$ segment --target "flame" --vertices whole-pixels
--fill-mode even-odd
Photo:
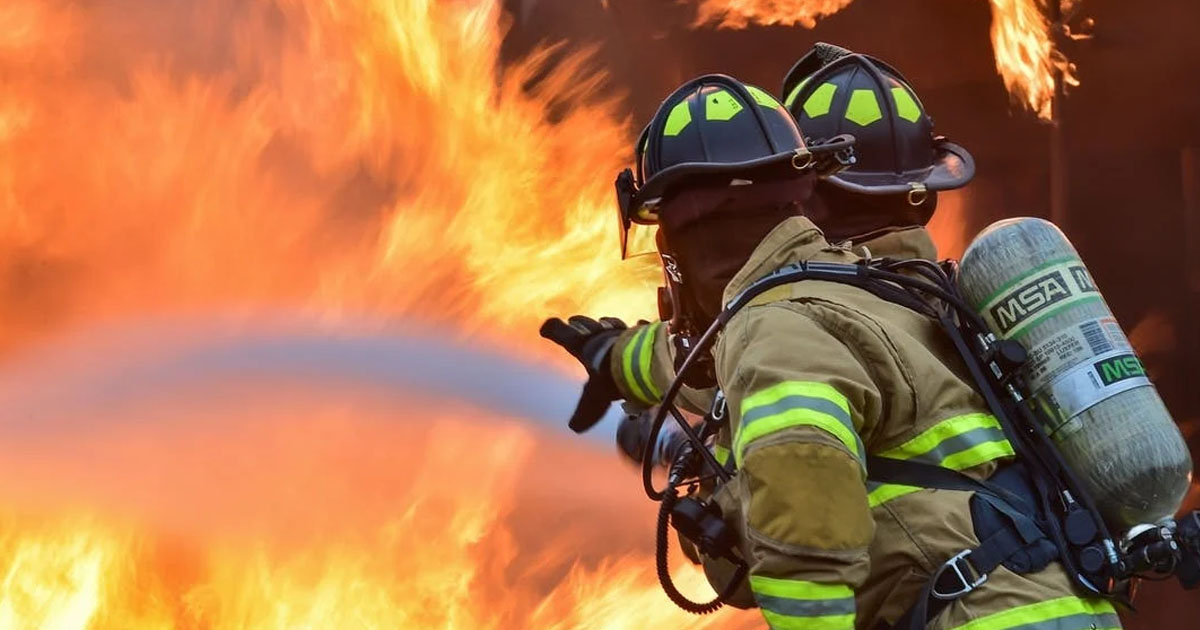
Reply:
[[[115,515],[11,516],[0,521],[0,628],[85,629],[241,628],[283,630],[297,628],[641,628],[648,624],[695,629],[730,626],[730,615],[690,619],[662,599],[643,552],[635,550],[590,563],[561,567],[583,539],[540,527],[538,543],[557,555],[520,555],[517,545],[522,507],[531,503],[522,481],[549,471],[531,459],[542,443],[527,427],[511,423],[474,424],[434,417],[428,430],[383,422],[361,407],[352,415],[320,412],[300,422],[268,416],[265,423],[249,429],[223,423],[224,435],[198,436],[203,453],[219,453],[221,476],[233,469],[248,488],[229,487],[225,496],[189,477],[198,472],[173,460],[189,454],[177,447],[198,437],[137,429],[136,435],[113,435],[101,441],[107,455],[83,455],[87,466],[67,461],[59,483],[84,484],[88,493],[137,492],[156,481],[130,477],[109,488],[103,480],[77,478],[82,468],[100,465],[138,469],[189,492],[160,506],[156,536]],[[273,505],[249,531],[236,516],[242,494],[268,498]],[[382,440],[410,445],[418,464],[409,467],[388,450],[370,446]],[[616,537],[622,526],[595,513],[587,535]],[[705,580],[697,569],[675,568],[684,588],[694,592]],[[137,513],[139,502],[126,498],[107,501],[126,515]],[[199,505],[198,518],[170,519],[172,511]],[[322,521],[320,515],[335,506],[355,517]],[[574,454],[576,465],[599,466],[598,455]],[[357,467],[336,466],[350,451],[362,458]],[[361,486],[387,488],[389,496],[375,498]],[[334,444],[310,439],[319,434]]]
[[[1054,44],[1052,26],[1036,0],[990,0],[993,18],[991,33],[997,69],[1011,97],[1043,120],[1052,120],[1057,78],[1066,86],[1078,86],[1072,66]]]
[[[499,1],[372,0],[348,6],[334,0],[194,1],[169,10],[149,1],[131,10],[62,1],[10,0],[0,11],[6,25],[0,44],[5,89],[0,92],[0,298],[0,342],[13,346],[45,331],[137,315],[292,305],[334,318],[346,312],[413,316],[454,324],[459,331],[504,340],[506,330],[531,331],[545,313],[595,312],[631,318],[653,315],[654,265],[618,262],[610,178],[627,161],[629,129],[588,55],[547,46],[508,66],[498,67],[503,19]]]
[[[505,19],[499,0],[295,0],[90,3],[68,0],[8,0],[0,8],[0,358],[18,362],[49,339],[130,319],[300,309],[332,321],[429,321],[467,336],[540,352],[534,331],[545,314],[583,312],[634,318],[653,314],[654,263],[619,263],[609,177],[628,161],[630,128],[587,55],[548,45],[512,63],[500,63]],[[0,488],[0,629],[199,628],[540,628],[729,627],[729,615],[689,619],[658,592],[647,547],[650,518],[632,525],[640,545],[622,544],[611,511],[556,511],[517,495],[520,484],[579,471],[581,454],[542,470],[531,455],[545,438],[510,424],[463,423],[478,410],[439,410],[440,419],[388,424],[301,407],[249,406],[196,418],[196,401],[160,401],[123,431],[118,418],[92,408],[75,420],[83,427],[35,443],[5,435]],[[685,590],[704,593],[704,577],[690,566],[677,572]],[[221,427],[215,435],[169,432],[171,426]],[[648,509],[641,499],[618,503],[631,517]],[[559,483],[555,497],[578,494]],[[564,534],[546,528],[559,518]]]
[[[835,14],[850,4],[854,0],[699,0],[696,15],[696,24],[717,24],[721,27],[739,29],[746,28],[752,24],[791,26],[799,25],[810,29],[815,27],[817,20]]]
[[[1056,77],[1066,86],[1078,86],[1073,66],[1055,45],[1051,23],[1037,0],[989,0],[992,14],[991,36],[997,69],[1012,99],[1043,120],[1053,119]],[[697,7],[697,24],[714,24],[726,28],[742,29],[754,24],[815,27],[817,20],[833,15],[850,4],[852,0],[695,0]]]

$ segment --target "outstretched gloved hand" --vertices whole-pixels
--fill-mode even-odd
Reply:
[[[547,319],[540,329],[541,336],[556,343],[582,363],[589,377],[568,425],[575,432],[582,433],[596,424],[603,416],[612,402],[623,397],[613,379],[609,364],[611,350],[619,334],[628,327],[621,319],[606,317],[596,320],[583,316],[571,316],[566,322],[558,318]]]

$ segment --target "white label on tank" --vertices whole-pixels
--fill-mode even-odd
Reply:
[[[1029,360],[1027,366],[1027,376],[1035,391],[1074,366],[1092,357],[1116,351],[1131,352],[1131,346],[1113,317],[1105,317],[1088,320],[1054,333],[1029,351]]]
[[[1089,408],[1109,398],[1136,388],[1151,385],[1142,365],[1135,355],[1127,350],[1115,350],[1092,358],[1058,376],[1046,387],[1039,390],[1037,395],[1049,397],[1051,403],[1061,409],[1063,419],[1070,419]]]
[[[1005,338],[1019,338],[1023,332],[1036,323],[1074,304],[1102,299],[1083,263],[1077,258],[1069,258],[1045,264],[1033,269],[1004,287],[985,302],[981,313],[993,331]]]

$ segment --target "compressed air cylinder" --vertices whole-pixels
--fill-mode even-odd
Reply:
[[[1154,523],[1175,515],[1188,488],[1193,467],[1185,441],[1074,247],[1055,225],[1042,219],[1021,218],[1001,221],[989,226],[969,245],[960,264],[959,288],[969,304],[980,313],[997,336],[1016,340],[1028,350],[1027,376],[1036,404],[1047,412],[1049,432],[1065,460],[1096,502],[1110,528],[1120,533],[1137,524]]]

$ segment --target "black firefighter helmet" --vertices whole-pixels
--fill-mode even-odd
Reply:
[[[856,162],[853,166],[828,178],[828,182],[850,192],[874,195],[908,194],[909,203],[920,204],[926,193],[961,188],[973,178],[975,168],[972,156],[964,148],[933,134],[933,123],[909,83],[897,70],[880,60],[820,42],[797,62],[785,77],[782,92],[787,107],[810,142],[849,133],[855,137]]]
[[[696,78],[682,85],[664,100],[638,140],[636,148],[636,169],[625,169],[617,178],[616,185],[621,224],[622,254],[626,253],[626,240],[631,224],[657,224],[659,204],[679,186],[698,181],[750,182],[796,176],[813,167],[828,168],[828,164],[848,161],[853,138],[841,137],[820,146],[808,147],[793,118],[777,100],[764,90],[720,73]]]

